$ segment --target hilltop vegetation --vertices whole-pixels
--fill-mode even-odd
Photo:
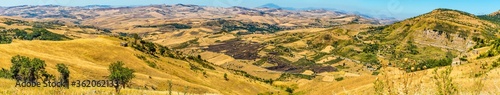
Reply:
[[[448,9],[437,9],[431,12],[393,24],[388,26],[372,27],[369,31],[361,35],[368,36],[363,40],[370,40],[380,42],[380,47],[379,49],[383,51],[379,55],[387,55],[393,63],[405,63],[403,64],[395,64],[398,66],[407,67],[408,71],[414,71],[410,68],[421,69],[430,68],[438,66],[446,66],[451,64],[453,58],[459,53],[464,52],[470,48],[468,41],[472,40],[477,42],[479,46],[485,42],[484,40],[493,40],[492,36],[496,36],[497,25],[487,21],[482,20],[472,14],[456,10]],[[406,61],[400,61],[403,59],[409,59]]]

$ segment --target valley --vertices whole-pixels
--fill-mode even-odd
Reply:
[[[299,10],[291,10],[263,7],[253,8],[237,7],[218,7],[183,4],[155,5],[131,7],[74,7],[54,5],[28,5],[0,8],[0,83],[0,94],[116,94],[113,87],[96,87],[80,88],[71,86],[67,89],[61,88],[15,88],[16,78],[29,76],[26,72],[16,77],[14,57],[18,55],[39,60],[34,62],[43,63],[43,72],[34,80],[59,79],[59,64],[64,64],[70,73],[69,80],[106,80],[110,78],[112,63],[124,62],[123,66],[133,70],[134,77],[124,87],[120,93],[135,95],[139,94],[158,95],[162,94],[245,95],[324,95],[331,94],[350,95],[443,94],[447,95],[464,94],[480,95],[485,94],[499,94],[500,65],[499,46],[500,18],[497,12],[487,15],[476,15],[458,10],[439,8],[418,16],[399,21],[392,19],[380,19],[323,9]]]

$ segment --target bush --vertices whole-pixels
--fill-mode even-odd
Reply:
[[[228,76],[225,72],[224,74],[224,78],[227,82],[229,80],[227,76]]]
[[[0,35],[0,44],[8,44],[12,42],[12,38],[10,37],[5,36],[7,35]]]
[[[147,61],[144,61],[148,64],[147,65],[153,68],[157,68],[157,64],[153,62],[145,60]]]
[[[486,53],[480,54],[480,57],[479,55],[478,59],[481,58],[492,57],[500,54],[500,39],[496,39],[495,41],[491,43],[492,48],[489,49]]]
[[[202,65],[203,68],[206,68],[211,70],[215,70],[215,68],[209,64],[208,65],[208,61],[207,63],[206,61],[202,59],[200,55],[199,55],[196,57],[190,56],[187,58],[193,60],[201,65]]]
[[[171,23],[169,24],[152,25],[145,25],[147,26],[139,25],[138,25],[134,27],[145,28],[154,28],[165,27],[169,27],[177,29],[191,29],[192,27],[188,25],[184,24],[174,23]]]
[[[266,57],[262,57],[261,59],[253,63],[253,65],[260,66],[264,64],[264,63],[268,61],[268,58]]]
[[[438,95],[453,95],[457,93],[457,89],[455,84],[454,84],[452,79],[450,75],[452,71],[453,67],[449,66],[451,67],[446,67],[446,69],[444,71],[438,72],[438,69],[435,69],[433,73],[435,75],[432,78],[434,81],[436,85],[435,91],[436,89],[438,93]]]
[[[363,50],[363,52],[368,53],[377,53],[377,52],[379,49],[380,45],[378,44],[370,44],[366,46]]]
[[[377,75],[381,73],[377,71],[376,71],[371,73],[373,74],[371,75]]]
[[[9,21],[4,22],[4,24],[9,25],[11,25],[15,23],[15,22],[9,20]]]
[[[374,64],[379,64],[379,61],[376,55],[372,53],[364,53],[360,54],[361,57],[360,61],[367,63]]]
[[[418,69],[422,70],[430,68],[445,66],[451,65],[452,61],[452,59],[450,58],[444,58],[442,59],[429,59],[422,62],[416,65],[407,67],[407,71],[418,71],[416,70],[411,70],[412,67],[416,68],[414,69],[420,68]]]
[[[281,76],[276,80],[284,80],[290,78],[299,78],[311,80],[316,77],[312,75],[297,74],[288,73],[285,73],[281,74]]]
[[[293,64],[299,66],[311,66],[315,64],[315,62],[311,60],[309,60],[304,57],[305,58],[302,58],[297,61],[291,64]]]
[[[2,68],[2,70],[0,72],[0,78],[7,78],[8,79],[12,77],[12,75],[10,71],[6,69]]]
[[[334,79],[337,81],[341,81],[345,78],[343,77],[339,77]]]
[[[334,64],[344,60],[345,59],[343,59],[339,57],[336,58],[336,59],[325,62],[323,63],[326,64]]]
[[[285,91],[289,93],[290,94],[294,93],[292,92],[295,90],[289,87],[287,87]]]

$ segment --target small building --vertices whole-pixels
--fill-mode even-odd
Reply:
[[[452,61],[452,66],[457,66],[461,64],[461,60],[458,58],[454,58]]]
[[[127,47],[128,45],[128,43],[126,42],[121,42],[120,45],[124,47]]]

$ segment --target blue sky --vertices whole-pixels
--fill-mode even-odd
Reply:
[[[433,10],[437,8],[448,8],[460,10],[475,14],[488,14],[495,11],[500,10],[500,0],[0,0],[0,6],[32,5],[45,5],[49,4],[71,6],[98,5],[111,5],[118,6],[139,5],[162,4],[192,4],[210,6],[222,6],[220,7],[239,6],[248,7],[252,8],[269,3],[273,3],[283,7],[305,8],[309,7],[322,8],[333,8],[352,12],[354,11],[366,14],[377,15],[384,15],[390,17],[394,17],[402,19],[419,15]]]

